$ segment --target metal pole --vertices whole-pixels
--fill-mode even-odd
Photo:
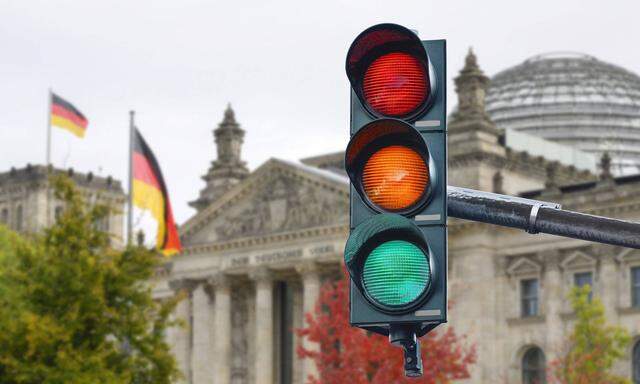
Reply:
[[[47,131],[46,154],[46,161],[47,169],[51,164],[51,124],[52,102],[52,91],[50,87],[48,90],[47,113]]]
[[[640,249],[640,223],[626,221],[564,210],[557,204],[449,186],[447,192],[448,215],[452,217],[521,229],[531,233],[543,233],[589,241]]]
[[[47,97],[47,121],[46,164],[46,171],[48,175],[51,171],[51,138],[52,134],[51,129],[52,101],[53,94],[51,88],[48,88]],[[45,227],[49,227],[51,224],[51,207],[52,193],[51,188],[50,181],[51,180],[47,179],[46,200],[46,204],[45,208],[46,210],[45,221],[46,219]]]
[[[129,148],[128,189],[128,201],[127,224],[127,244],[132,246],[133,242],[133,174],[133,159],[135,132],[135,125],[134,121],[135,115],[135,111],[132,110],[128,113],[130,114],[129,137]]]

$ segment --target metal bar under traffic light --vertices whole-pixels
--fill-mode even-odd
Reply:
[[[447,193],[448,215],[457,218],[521,229],[531,233],[543,233],[589,241],[631,248],[640,249],[640,223],[632,222],[575,212],[561,209],[559,204],[463,188],[448,186]]]

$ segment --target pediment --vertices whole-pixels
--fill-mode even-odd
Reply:
[[[597,262],[596,258],[581,251],[576,251],[565,257],[561,264],[562,268],[566,270],[571,270],[587,268],[593,268]]]
[[[293,232],[310,228],[345,224],[348,222],[349,206],[349,184],[345,177],[309,166],[271,158],[242,182],[230,190],[186,222],[181,228],[181,237],[185,246],[218,242],[246,237],[256,237],[284,232]]]
[[[640,263],[640,250],[628,248],[626,248],[615,257],[616,260],[621,263],[628,264],[635,264]]]
[[[511,263],[511,264],[507,269],[507,273],[512,276],[535,275],[539,275],[542,269],[540,264],[526,257],[519,257]]]

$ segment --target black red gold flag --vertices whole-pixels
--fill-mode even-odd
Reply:
[[[84,137],[86,129],[87,129],[88,121],[82,113],[73,105],[59,96],[51,92],[51,118],[50,120],[52,125],[65,129],[69,131],[80,138]]]
[[[149,210],[158,224],[156,247],[164,254],[168,256],[181,251],[181,246],[166,186],[158,163],[152,151],[138,130],[134,128],[132,152],[132,200],[134,205],[142,209]]]

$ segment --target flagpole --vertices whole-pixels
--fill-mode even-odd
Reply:
[[[134,135],[135,125],[134,121],[135,115],[135,111],[132,110],[128,113],[130,114],[129,137],[129,165],[128,174],[129,172],[128,189],[129,199],[128,204],[127,229],[127,244],[132,246],[133,230],[133,169]]]
[[[46,154],[46,161],[47,169],[51,164],[51,118],[52,96],[52,92],[51,88],[48,88],[47,114],[47,131]]]
[[[51,138],[52,134],[51,129],[52,98],[52,91],[50,86],[48,89],[47,112],[47,131],[46,154],[46,171],[48,175],[51,171]],[[51,205],[50,201],[52,197],[51,188],[47,188],[46,203],[45,227],[49,227],[51,223]],[[49,180],[46,182],[49,183]]]

